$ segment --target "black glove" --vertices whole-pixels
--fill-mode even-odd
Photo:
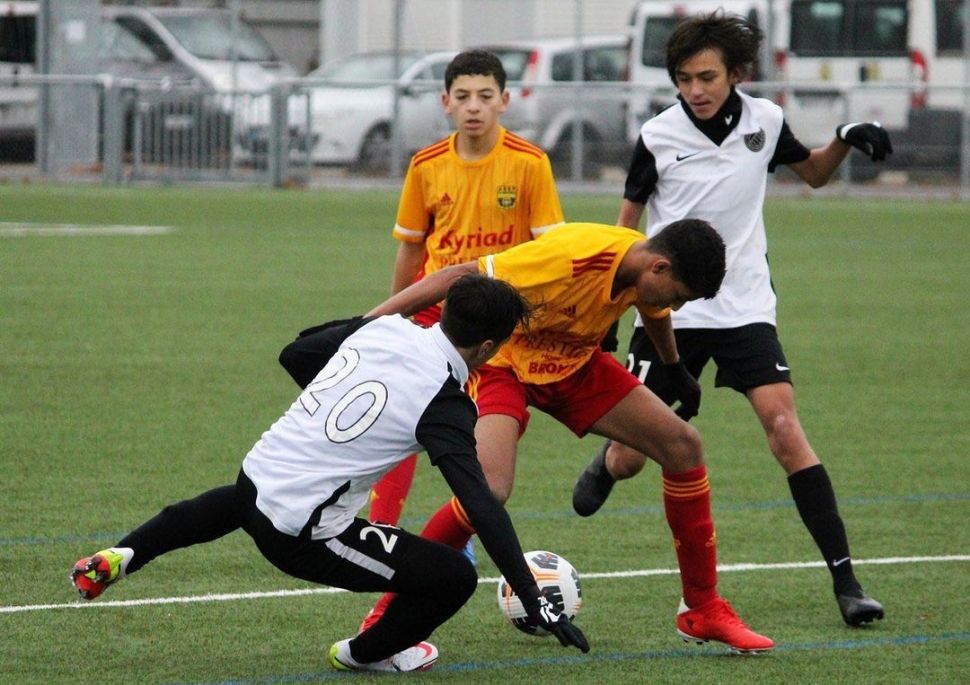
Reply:
[[[615,352],[618,348],[618,331],[619,321],[615,321],[611,327],[610,327],[600,343],[600,349],[605,352]]]
[[[887,155],[893,152],[892,146],[888,132],[877,122],[856,122],[839,125],[836,130],[837,139],[858,149],[870,157],[872,161],[884,161]]]
[[[582,631],[572,623],[568,616],[558,611],[548,600],[545,596],[540,596],[538,609],[531,613],[531,617],[537,622],[538,626],[553,634],[563,647],[575,646],[584,653],[589,652],[589,644]]]
[[[686,368],[682,360],[672,364],[664,364],[668,379],[681,405],[674,411],[681,419],[688,421],[698,414],[701,397],[701,389],[699,384]]]

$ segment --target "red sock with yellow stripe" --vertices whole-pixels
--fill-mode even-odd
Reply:
[[[663,492],[666,517],[673,536],[682,581],[684,602],[691,608],[717,597],[716,538],[710,504],[710,489],[706,469],[704,465],[682,473],[663,472]]]
[[[475,531],[463,509],[455,497],[451,497],[429,520],[420,534],[422,538],[439,542],[459,550],[464,547]],[[383,614],[395,593],[385,593],[378,601],[362,622],[360,632],[365,630],[375,623]]]
[[[405,502],[413,481],[417,458],[417,454],[412,454],[384,475],[375,485],[370,494],[370,500],[369,521],[396,525],[399,521]]]

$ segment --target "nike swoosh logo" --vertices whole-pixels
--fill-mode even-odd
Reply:
[[[682,154],[678,154],[676,157],[676,161],[682,161],[686,159],[701,153],[698,151],[690,153],[681,155]]]
[[[788,371],[791,369],[790,368],[786,366],[782,366],[781,364],[776,362],[776,370],[781,371]]]
[[[832,563],[832,567],[836,567],[850,560],[850,557],[846,557],[841,559],[835,560]]]

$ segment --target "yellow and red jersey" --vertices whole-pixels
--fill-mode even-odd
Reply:
[[[570,375],[588,360],[609,328],[638,297],[632,285],[611,297],[614,278],[622,258],[633,245],[647,239],[640,231],[621,227],[586,223],[569,223],[547,233],[537,240],[523,244],[504,252],[479,258],[478,271],[511,283],[536,309],[528,330],[518,328],[489,364],[511,368],[523,383],[544,384],[560,380]],[[667,310],[657,309],[658,316],[666,315]]]
[[[399,240],[411,243],[425,243],[426,257],[420,278],[444,267],[469,261],[498,252],[540,236],[549,229],[563,223],[563,215],[548,157],[540,148],[500,127],[498,141],[490,153],[478,161],[464,161],[455,150],[456,133],[416,153],[411,161],[401,194],[393,236]]]

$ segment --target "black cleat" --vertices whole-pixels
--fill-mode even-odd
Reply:
[[[575,512],[579,515],[585,517],[591,516],[599,510],[608,498],[615,482],[614,478],[610,475],[605,465],[605,458],[606,452],[611,442],[607,440],[593,460],[580,475],[574,487],[572,501]]]
[[[846,624],[853,627],[858,627],[872,622],[877,619],[881,620],[884,616],[883,606],[877,601],[866,594],[861,589],[855,592],[844,594],[840,594],[836,596],[841,614]]]

